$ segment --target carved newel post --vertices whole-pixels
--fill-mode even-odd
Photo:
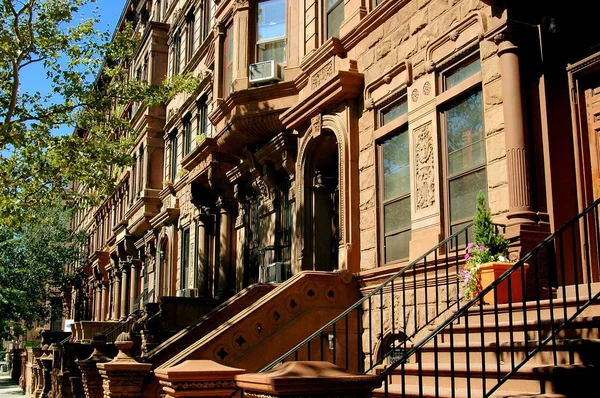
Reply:
[[[130,356],[129,353],[134,344],[130,337],[129,333],[121,333],[117,338],[114,344],[119,349],[119,353],[111,362],[101,363],[97,365],[103,380],[104,397],[142,397],[141,393],[143,380],[150,372],[152,368],[152,364],[148,363],[140,363]]]
[[[225,366],[210,360],[189,360],[173,367],[155,370],[155,375],[159,379],[167,398],[173,398],[184,397],[188,398],[201,397],[217,397],[221,398],[230,397],[236,390],[235,376],[243,374],[245,370]]]
[[[112,361],[111,358],[103,354],[102,351],[106,344],[105,337],[101,334],[96,334],[91,342],[94,350],[90,357],[83,360],[77,361],[82,374],[82,382],[86,398],[101,398],[104,396],[102,386],[102,379],[96,364]]]
[[[40,358],[42,368],[44,384],[43,385],[43,391],[41,395],[42,398],[46,398],[50,397],[52,386],[51,373],[52,369],[53,357],[52,352],[49,345],[45,344],[42,348],[43,354]]]

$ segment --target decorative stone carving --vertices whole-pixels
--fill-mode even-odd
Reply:
[[[319,135],[321,131],[322,127],[322,115],[318,114],[311,119],[312,133],[315,136]]]
[[[419,97],[419,92],[417,88],[413,89],[411,94],[411,98],[413,102],[417,102]]]
[[[425,69],[426,73],[431,73],[435,71],[436,65],[434,61],[427,61],[425,65]]]
[[[428,81],[424,83],[423,88],[422,90],[424,95],[428,96],[431,92],[431,85],[429,81]]]
[[[334,73],[334,65],[333,59],[328,62],[322,67],[313,74],[311,78],[311,89],[314,90],[316,89],[326,82]]]
[[[431,122],[413,129],[413,137],[415,144],[415,177],[416,199],[416,210],[419,211],[430,207],[435,204],[435,170],[433,140],[431,129]]]

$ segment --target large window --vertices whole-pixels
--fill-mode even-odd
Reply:
[[[224,85],[223,90],[223,94],[225,98],[230,94],[233,75],[233,48],[234,50],[233,23],[227,28],[226,33],[224,50],[224,54],[223,83]]]
[[[183,152],[183,156],[185,156],[189,153],[191,149],[192,133],[192,120],[191,122],[192,117],[191,114],[187,114],[183,120],[184,138],[183,136],[184,140],[183,146],[184,146]]]
[[[344,19],[344,0],[325,0],[326,8],[325,6],[326,17],[325,15],[326,29],[326,39],[333,37],[339,37],[339,32],[341,24]]]
[[[378,144],[380,203],[380,219],[382,223],[382,253],[385,264],[407,258],[409,254],[409,244],[411,236],[410,162],[408,130],[404,127]]]
[[[181,264],[180,285],[180,289],[184,289],[187,288],[187,282],[189,270],[189,265],[190,243],[190,228],[182,229],[181,250]]]
[[[194,52],[195,32],[195,18],[194,9],[192,8],[188,13],[186,17],[187,40],[186,51],[186,61],[189,62],[193,56]]]
[[[176,179],[177,175],[177,150],[178,145],[177,130],[174,130],[171,134],[171,146],[170,153],[171,157],[170,162],[170,180],[174,183]]]
[[[208,115],[207,96],[204,96],[197,101],[197,133],[198,137],[202,137],[206,138],[208,131],[208,126],[209,122]]]
[[[180,71],[181,61],[181,31],[179,30],[174,34],[173,41],[173,56],[172,75],[178,75]]]
[[[286,0],[266,0],[258,2],[257,25],[257,62],[273,60],[279,63],[286,63]]]
[[[476,205],[476,196],[479,191],[487,192],[486,164],[482,93],[480,83],[464,91],[460,90],[456,97],[451,99],[442,114],[442,125],[445,131],[446,151],[447,201],[450,233],[454,233],[462,228],[472,220]],[[480,59],[476,57],[449,70],[443,74],[442,89],[448,91],[454,88],[460,89],[461,84],[480,72]]]

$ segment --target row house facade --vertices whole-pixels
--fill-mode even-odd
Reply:
[[[258,284],[284,281],[308,271],[350,274],[363,295],[473,220],[477,192],[483,192],[495,222],[504,225],[512,259],[518,259],[599,197],[599,152],[596,121],[598,55],[594,51],[600,40],[586,24],[572,21],[587,18],[575,7],[484,0],[128,0],[119,23],[133,23],[140,43],[130,64],[132,78],[155,84],[177,74],[191,74],[202,82],[193,94],[180,94],[159,107],[132,103],[128,114],[138,137],[131,153],[133,161],[110,198],[98,208],[77,210],[73,225],[88,232],[90,253],[83,283],[72,288],[70,317],[82,342],[133,315],[145,321],[160,316],[163,325],[145,335],[146,354],[174,334],[216,306]],[[528,274],[528,284],[541,280],[570,284],[599,278],[597,268],[586,274],[576,260],[572,272],[559,277],[551,263]],[[213,356],[225,362],[228,347]],[[169,350],[171,358],[188,346]]]

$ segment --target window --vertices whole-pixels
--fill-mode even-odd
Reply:
[[[134,199],[136,196],[137,182],[136,184],[137,172],[137,159],[134,155],[131,174],[132,178],[131,191],[131,203],[133,203]]]
[[[206,137],[208,132],[208,125],[209,123],[208,116],[207,97],[205,96],[199,100],[198,99],[197,106],[198,107],[197,114],[197,133],[199,137]]]
[[[487,192],[486,160],[485,151],[485,139],[483,119],[483,103],[481,87],[480,83],[465,92],[461,92],[453,98],[442,114],[442,126],[445,131],[445,135],[447,190],[447,202],[450,233],[457,232],[472,220],[476,202],[476,196],[479,191]],[[442,90],[450,90],[474,75],[480,72],[480,59],[476,57],[451,69],[442,76]]]
[[[139,196],[141,192],[142,192],[144,187],[143,180],[143,172],[144,168],[143,164],[144,158],[144,148],[140,146],[138,159],[139,159],[138,181],[139,185],[137,192],[137,196]]]
[[[408,110],[408,104],[406,98],[403,98],[402,100],[395,102],[391,105],[383,109],[379,112],[380,116],[380,125],[382,126],[388,124],[394,120],[395,120],[402,116],[407,114]]]
[[[212,12],[212,0],[205,0],[203,6],[204,6],[203,13],[202,39],[203,42],[206,38],[207,38],[211,28]]]
[[[258,2],[257,25],[257,62],[273,60],[279,63],[286,63],[286,0],[266,0]]]
[[[144,61],[142,69],[142,78],[144,82],[148,82],[148,71],[149,57],[147,53],[144,58]]]
[[[192,118],[191,114],[187,114],[184,119],[183,121],[184,137],[184,145],[183,156],[187,155],[190,151],[191,147],[192,133],[192,125],[191,118]]]
[[[339,37],[339,30],[342,23],[344,19],[344,0],[325,0],[326,4],[325,11],[326,9],[326,39],[333,37]]]
[[[233,77],[233,45],[234,41],[233,32],[233,23],[227,28],[226,33],[224,51],[224,63],[223,74],[224,72],[223,81],[224,86],[223,91],[224,97],[226,97],[230,94],[231,90],[231,86]]]
[[[186,57],[186,61],[190,61],[193,56],[194,52],[195,32],[195,20],[194,9],[191,9],[186,16],[187,36]]]
[[[173,38],[173,56],[172,75],[178,75],[180,71],[181,57],[181,32],[179,29],[175,34]]]
[[[190,230],[191,229],[187,228],[182,230],[181,251],[181,266],[180,285],[180,289],[185,289],[187,286],[187,282],[189,266],[190,239]]]
[[[161,20],[161,0],[156,0],[155,13],[155,21],[160,22]]]
[[[378,146],[380,201],[380,219],[382,223],[382,258],[386,264],[409,257],[409,244],[411,236],[410,162],[408,129],[404,127],[392,136],[381,141]]]
[[[171,156],[170,163],[170,180],[174,183],[177,176],[177,151],[178,143],[177,134],[177,130],[174,130],[171,135],[171,148],[170,152]]]

